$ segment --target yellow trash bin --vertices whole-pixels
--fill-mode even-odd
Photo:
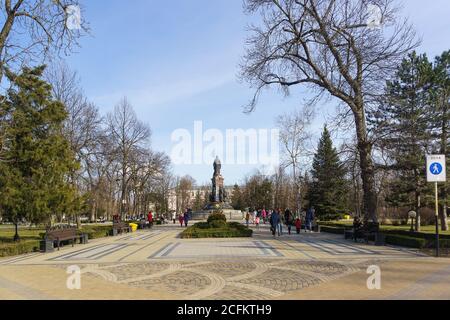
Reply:
[[[130,223],[129,225],[131,228],[133,233],[134,232],[137,230],[138,226],[138,225],[134,223]]]

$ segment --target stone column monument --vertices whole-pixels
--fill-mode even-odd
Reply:
[[[213,164],[214,171],[212,179],[212,186],[211,191],[209,197],[209,203],[204,207],[203,211],[193,212],[193,220],[202,220],[206,219],[213,211],[219,210],[223,212],[226,216],[228,220],[237,220],[239,221],[243,219],[243,213],[239,210],[234,210],[232,206],[230,205],[227,193],[224,186],[224,179],[221,173],[221,169],[222,165],[220,160],[217,156]]]

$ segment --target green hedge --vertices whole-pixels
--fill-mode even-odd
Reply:
[[[0,257],[5,257],[19,255],[39,251],[40,247],[40,242],[37,238],[43,238],[46,232],[38,232],[34,238],[37,240],[30,239],[23,240],[17,243],[13,242],[0,242]],[[88,239],[94,239],[106,237],[112,233],[112,226],[83,226],[82,230],[78,232],[88,234]]]
[[[450,240],[446,239],[441,239],[440,238],[439,243],[440,248],[449,249],[450,247]],[[435,239],[431,240],[426,240],[426,247],[429,248],[434,248],[436,247],[435,243],[436,243]]]
[[[217,212],[214,213],[209,215],[207,221],[210,224],[215,221],[219,221],[226,222],[226,217],[223,213]]]
[[[386,244],[396,245],[405,247],[421,249],[426,247],[427,243],[426,239],[411,237],[407,236],[390,234],[386,234]]]
[[[37,251],[39,250],[39,245],[40,245],[39,241],[32,240],[30,241],[24,241],[17,243],[0,243],[0,257],[5,257],[18,255],[25,254]]]
[[[322,226],[321,224],[321,232],[324,232],[336,234],[344,234],[345,229],[343,228],[327,226]]]
[[[235,222],[227,223],[223,224],[223,221],[219,221],[215,220],[211,224],[205,223],[198,223],[188,228],[181,233],[181,238],[222,238],[245,237],[251,237],[253,232],[252,230],[247,228],[241,224]],[[213,227],[218,221],[221,227]]]
[[[102,238],[108,236],[112,233],[112,226],[83,226],[81,230],[78,232],[88,234],[88,239],[95,239]]]
[[[406,236],[411,237],[434,241],[435,239],[435,234],[433,233],[417,232],[413,232],[406,230],[383,230],[383,233],[387,234],[398,235]],[[440,234],[440,239],[442,240],[443,239],[450,240],[450,235]]]

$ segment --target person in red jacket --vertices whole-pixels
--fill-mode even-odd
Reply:
[[[151,211],[150,211],[147,216],[147,217],[149,224],[150,228],[153,224],[153,215]]]
[[[184,219],[184,214],[180,214],[179,217],[179,222],[181,226],[182,227],[183,227]]]
[[[301,228],[301,222],[300,218],[297,218],[295,222],[295,223],[297,234],[300,234]]]

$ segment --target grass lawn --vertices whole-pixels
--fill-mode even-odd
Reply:
[[[14,226],[8,225],[0,225],[0,257],[13,256],[33,252],[39,249],[40,241],[45,230],[44,228],[28,227],[19,227],[20,242],[14,242],[13,238],[15,234],[15,230]],[[112,225],[106,224],[101,225],[82,225],[82,232],[88,234],[89,239],[94,239],[107,236],[112,228]]]

